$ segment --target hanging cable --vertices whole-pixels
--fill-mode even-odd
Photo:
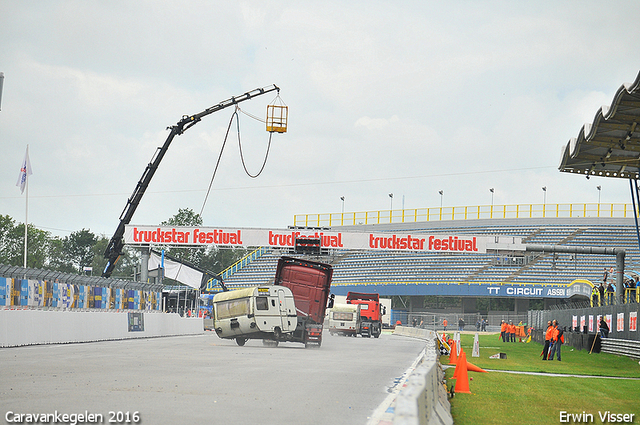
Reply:
[[[228,137],[229,133],[234,117],[237,119],[238,116],[237,111],[238,108],[236,106],[236,111],[232,115],[225,136],[214,170],[204,201],[200,213],[201,218],[210,192],[211,188],[217,172],[221,159]]]
[[[238,143],[239,147],[240,155],[243,167],[247,175],[252,178],[257,178],[261,174],[265,167],[268,157],[270,149],[272,137],[273,133],[270,131],[268,145],[263,163],[260,169],[257,174],[253,175],[249,172],[246,166],[243,154],[241,143],[240,131],[239,124],[239,117],[236,121],[237,123]]]
[[[240,108],[238,108],[238,110],[249,117],[254,119],[265,124],[266,120],[249,113]]]

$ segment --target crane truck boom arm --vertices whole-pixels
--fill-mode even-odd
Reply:
[[[101,277],[110,277],[121,254],[124,246],[123,237],[126,225],[130,223],[131,219],[141,200],[154,174],[175,136],[180,135],[198,122],[204,117],[208,115],[257,96],[268,93],[275,90],[279,91],[278,86],[272,85],[266,87],[253,90],[237,97],[232,97],[217,104],[197,114],[189,116],[184,116],[176,125],[169,127],[170,132],[162,147],[158,147],[151,162],[147,166],[144,172],[120,216],[120,222],[105,251],[103,256],[108,260]]]

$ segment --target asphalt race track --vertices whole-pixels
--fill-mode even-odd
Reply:
[[[0,349],[0,409],[3,421],[14,424],[21,414],[57,414],[56,420],[64,419],[61,415],[88,414],[81,423],[95,423],[101,414],[101,423],[187,424],[249,424],[256,425],[279,424],[366,424],[368,418],[387,395],[387,391],[412,363],[424,347],[424,341],[384,333],[377,339],[331,336],[325,331],[322,348],[304,348],[303,344],[284,343],[277,347],[265,347],[260,340],[250,340],[241,348],[232,340],[221,340],[211,331],[203,335],[73,344],[35,346]]]

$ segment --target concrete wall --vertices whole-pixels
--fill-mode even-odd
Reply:
[[[128,312],[94,311],[23,310],[8,310],[0,310],[0,347],[10,347],[28,345],[61,343],[84,342],[177,335],[198,334],[203,332],[203,318],[183,318],[178,315],[158,312],[134,312],[142,315],[144,323],[144,330],[136,331],[129,331],[129,319]]]
[[[424,339],[426,347],[396,387],[399,391],[390,395],[376,410],[370,419],[367,425],[380,425],[384,424],[405,425],[453,425],[453,420],[450,413],[450,406],[446,389],[442,384],[444,373],[439,361],[439,354],[435,343],[436,336],[434,331],[412,327],[396,326],[394,335]]]

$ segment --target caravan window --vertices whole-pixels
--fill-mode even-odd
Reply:
[[[268,301],[267,297],[256,297],[256,309],[259,310],[268,310]]]
[[[249,314],[250,310],[249,298],[238,299],[225,301],[216,303],[216,317],[219,319],[223,319],[227,318],[236,317]]]
[[[353,313],[349,312],[333,312],[333,318],[334,320],[353,321]]]

